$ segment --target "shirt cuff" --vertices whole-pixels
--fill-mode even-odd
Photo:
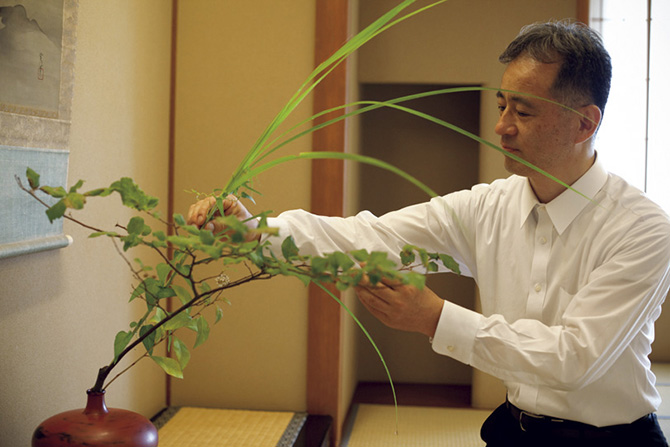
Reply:
[[[464,308],[448,301],[445,301],[432,342],[432,348],[436,353],[447,356],[466,364],[471,365],[475,338],[484,317],[478,313]]]

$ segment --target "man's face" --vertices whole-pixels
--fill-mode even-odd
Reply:
[[[496,133],[501,136],[501,147],[564,181],[570,181],[573,167],[580,164],[578,158],[583,155],[576,149],[576,132],[579,120],[577,115],[557,105],[533,97],[502,91],[498,93],[498,104],[500,111],[500,116],[495,128]],[[503,75],[501,89],[530,94],[555,101],[550,90],[560,67],[558,63],[545,64],[526,56],[522,56],[509,63]],[[505,167],[509,172],[528,177],[532,180],[542,175],[509,157],[505,157]]]

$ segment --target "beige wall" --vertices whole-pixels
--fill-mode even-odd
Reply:
[[[261,133],[313,69],[315,1],[311,0],[280,2],[275,0],[229,1],[190,0],[180,3],[179,17],[176,173],[175,178],[175,209],[184,213],[194,197],[183,190],[192,188],[204,192],[223,187],[234,169]],[[233,305],[224,307],[225,316],[212,330],[209,342],[195,350],[184,380],[173,380],[172,395],[174,405],[200,405],[239,408],[305,410],[306,403],[307,293],[302,284],[295,280],[278,278],[265,283],[248,286],[225,295]],[[261,175],[254,186],[263,193],[256,205],[248,204],[252,211],[275,210],[309,206],[310,165],[306,162],[293,162]],[[310,150],[310,138],[305,138],[288,147],[284,154]],[[311,99],[307,99],[295,115],[303,119],[311,115]]]
[[[85,406],[85,390],[93,385],[98,368],[111,361],[115,333],[126,328],[134,315],[127,303],[131,283],[128,268],[107,239],[87,240],[87,233],[67,223],[64,231],[74,237],[74,245],[64,249],[0,260],[0,446],[26,446],[39,422],[56,413]],[[169,72],[171,15],[169,3],[162,0],[124,1],[87,0],[80,2],[71,136],[69,182],[84,178],[90,188],[105,185],[122,176],[133,176],[147,190],[166,201]],[[107,398],[108,406],[127,408],[152,417],[164,404],[164,377],[158,368],[146,363],[120,379],[109,388]],[[84,214],[88,220],[111,227],[117,222],[126,223],[129,214],[114,206],[99,206],[91,199],[91,209]]]

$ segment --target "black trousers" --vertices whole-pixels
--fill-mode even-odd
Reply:
[[[507,405],[503,404],[494,411],[483,424],[481,431],[481,437],[486,443],[487,447],[556,447],[560,446],[581,447],[669,447],[658,422],[656,416],[652,414],[631,424],[588,430],[562,430],[560,423],[554,423],[545,427],[537,426],[524,430],[518,420],[514,418]]]

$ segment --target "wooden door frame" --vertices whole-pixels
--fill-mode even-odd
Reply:
[[[308,306],[307,410],[311,414],[328,415],[332,417],[331,444],[335,446],[339,444],[343,423],[341,419],[342,367],[342,331],[341,327],[342,313],[340,306],[322,290],[313,285],[309,287]],[[311,197],[311,213],[342,217],[344,210],[344,166],[342,160],[314,160],[312,164]],[[325,60],[347,40],[348,34],[349,0],[316,0],[315,65]],[[332,72],[313,91],[314,113],[347,103],[347,70],[344,62]],[[312,150],[345,152],[345,125],[343,121],[319,130],[313,134]],[[345,112],[341,111],[320,118],[320,123]]]

